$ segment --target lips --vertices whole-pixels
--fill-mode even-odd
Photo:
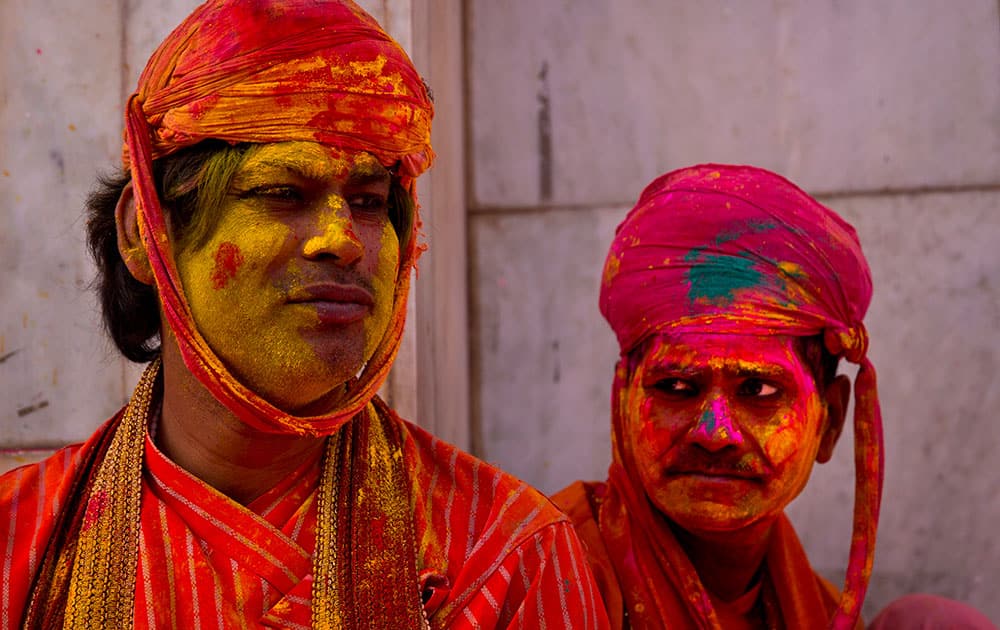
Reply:
[[[741,480],[748,481],[763,481],[763,475],[741,470],[714,468],[707,469],[689,469],[685,470],[667,469],[666,474],[671,477],[678,477],[682,476],[691,477],[695,477],[710,481],[714,480],[723,481]]]
[[[714,457],[706,454],[683,452],[668,459],[664,465],[664,472],[670,477],[685,476],[697,477],[709,480],[734,480],[763,481],[768,475],[768,466],[756,458],[750,458],[718,456]]]
[[[352,323],[364,319],[371,311],[374,305],[374,299],[369,291],[357,285],[348,285],[336,283],[319,283],[306,286],[292,293],[287,301],[292,304],[303,304],[313,308],[321,323],[325,324],[340,325]]]

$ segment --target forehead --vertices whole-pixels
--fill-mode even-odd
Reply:
[[[797,338],[779,335],[766,336],[687,332],[656,336],[647,346],[640,362],[647,369],[664,369],[731,372],[736,373],[769,373],[798,372],[805,369],[805,365],[798,351]]]
[[[245,158],[236,175],[270,170],[289,171],[315,179],[342,178],[352,176],[375,176],[389,178],[389,172],[374,155],[361,151],[351,151],[310,141],[294,141],[290,142],[270,143],[260,145]]]

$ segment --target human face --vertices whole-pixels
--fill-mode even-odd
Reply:
[[[800,357],[794,338],[778,336],[751,336],[690,333],[655,339],[639,362],[627,386],[625,408],[627,434],[645,492],[656,508],[690,533],[733,532],[757,523],[770,524],[805,486],[824,435],[828,430],[828,413],[809,368]]]
[[[249,152],[235,173],[220,210],[218,222],[204,244],[178,251],[176,258],[178,272],[197,327],[210,346],[240,381],[283,410],[317,413],[341,392],[341,385],[361,369],[385,333],[391,313],[399,259],[399,243],[388,215],[390,175],[371,154],[346,152],[313,142],[291,142],[260,145]]]

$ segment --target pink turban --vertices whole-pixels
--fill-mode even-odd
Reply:
[[[871,570],[882,486],[883,454],[881,422],[874,368],[867,357],[868,337],[862,320],[872,297],[871,274],[852,226],[783,177],[756,167],[706,164],[673,171],[653,181],[619,227],[606,260],[600,294],[600,309],[618,338],[623,359],[649,337],[666,332],[705,332],[761,336],[770,335],[810,336],[822,334],[827,350],[861,366],[855,382],[855,455],[856,483],[853,536],[846,583],[833,627],[850,628],[858,617]],[[616,417],[612,482],[627,483],[622,438],[623,420]]]
[[[853,227],[783,177],[749,166],[703,165],[671,172],[652,182],[618,229],[605,265],[600,298],[601,311],[616,334],[625,355],[650,335],[667,330],[707,330],[753,335],[784,334],[802,336],[826,333],[829,351],[858,363],[867,351],[867,335],[862,321],[872,295],[871,275]]]

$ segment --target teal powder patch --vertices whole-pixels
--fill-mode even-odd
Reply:
[[[753,268],[754,260],[735,256],[702,255],[707,247],[696,247],[691,249],[685,257],[685,261],[693,263],[686,278],[690,285],[688,297],[690,301],[705,300],[723,305],[733,302],[737,290],[753,288],[762,285],[762,274]],[[717,247],[748,234],[762,233],[777,229],[778,225],[773,220],[749,219],[731,225],[717,234],[713,242]]]
[[[749,259],[731,256],[719,256],[709,255],[694,263],[687,273],[687,280],[690,285],[688,296],[691,301],[705,300],[724,304],[734,301],[736,291],[756,287],[762,283],[762,274],[753,268],[754,262]]]
[[[727,230],[724,230],[718,233],[715,239],[715,244],[719,246],[739,238],[745,234],[760,233],[775,230],[778,226],[776,222],[757,219],[749,219]]]
[[[712,409],[706,409],[698,423],[698,425],[703,426],[709,434],[713,434],[716,429],[716,425],[717,421],[714,413]]]

